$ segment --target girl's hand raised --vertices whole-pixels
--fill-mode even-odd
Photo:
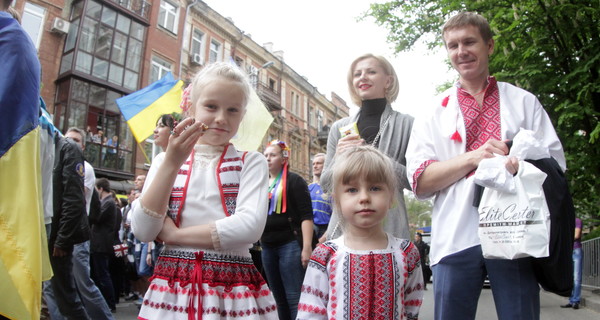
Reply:
[[[346,149],[353,147],[359,146],[364,144],[364,139],[361,138],[359,134],[350,134],[338,140],[338,143],[336,149],[336,155],[342,154]]]
[[[166,151],[165,162],[168,162],[177,167],[180,167],[188,157],[198,140],[204,133],[207,127],[204,123],[196,122],[194,118],[187,118],[179,123],[171,132],[171,136],[169,138],[169,143]]]

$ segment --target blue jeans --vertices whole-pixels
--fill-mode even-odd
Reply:
[[[48,296],[48,290],[50,290],[50,297],[52,295],[61,314],[67,319],[90,319],[78,295],[73,273],[72,253],[62,257],[55,257],[50,254],[50,260],[54,274],[50,281],[51,285],[50,287],[47,286],[43,289]],[[49,304],[49,312],[51,310]]]
[[[149,277],[153,275],[153,266],[148,265],[146,261],[148,252],[148,243],[143,242],[145,243],[142,243],[139,267],[138,270],[138,275],[140,276],[144,276]]]
[[[112,320],[114,319],[105,300],[100,291],[90,277],[90,253],[89,248],[90,242],[87,241],[82,243],[74,245],[72,261],[73,265],[73,274],[78,293],[86,311],[92,319],[103,319]],[[54,304],[47,302],[50,315],[52,320],[61,320],[65,319]],[[52,291],[48,295],[53,298]]]
[[[296,319],[297,311],[301,288],[304,278],[305,270],[302,266],[301,261],[301,250],[298,241],[294,240],[278,247],[272,247],[262,244],[262,261],[268,284],[273,294],[277,304],[279,319],[282,320]]]
[[[90,274],[90,242],[87,241],[74,246],[73,259],[73,273],[79,294],[80,297],[89,316],[93,319],[114,319],[105,300],[96,284],[92,280]]]
[[[481,246],[475,246],[445,257],[437,264],[433,266],[434,306],[434,320],[464,320],[475,319],[478,301],[482,288],[485,275],[488,274],[499,320],[539,320],[540,310],[539,287],[533,271],[530,258],[525,258],[512,260],[492,259],[484,259],[481,250]]]
[[[574,273],[573,275],[574,281],[574,285],[571,296],[569,300],[570,304],[580,303],[581,291],[582,277],[583,255],[581,248],[574,248],[572,256],[573,262],[573,269]]]

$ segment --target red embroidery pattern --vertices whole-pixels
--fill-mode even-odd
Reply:
[[[176,250],[165,250],[161,254],[155,268],[155,273],[151,279],[152,283],[148,289],[152,292],[156,292],[158,297],[162,297],[166,294],[178,296],[192,296],[198,293],[201,297],[200,302],[208,297],[217,297],[220,301],[227,300],[258,300],[271,295],[265,281],[255,267],[250,257],[228,256],[211,253],[205,253],[201,255],[197,255],[193,252]],[[203,314],[218,314],[223,317],[242,318],[252,315],[262,315],[276,311],[276,304],[259,306],[243,310],[235,310],[218,306],[205,306],[199,311]],[[144,299],[144,306],[185,314],[194,314],[198,313],[198,307],[193,304],[177,305],[172,301],[166,302],[161,300],[157,301],[152,299],[153,295],[148,299]],[[191,283],[195,265],[197,257],[201,257],[201,263],[196,264],[201,268],[202,278],[199,292],[195,293]],[[187,297],[177,301],[188,301]],[[160,279],[167,282],[153,281],[156,279]]]
[[[250,257],[224,256],[208,253],[204,253],[202,260],[202,281],[210,286],[223,286],[226,293],[230,292],[233,287],[243,285],[247,286],[252,290],[258,291],[266,283],[260,273],[256,270]],[[190,282],[194,267],[195,259],[194,252],[190,252],[174,250],[166,250],[161,253],[154,270],[154,274],[151,279],[158,278],[168,281],[171,290],[177,281],[181,287],[187,286]],[[155,290],[168,290],[156,287]],[[223,294],[223,297],[227,298],[228,294]],[[229,298],[236,298],[234,295]]]
[[[244,152],[240,158],[239,153],[232,145],[228,145],[220,159],[216,172],[218,181],[220,188],[221,197],[224,213],[228,216],[235,214],[239,189],[239,182],[241,179],[242,166],[247,152]]]
[[[396,278],[396,264],[393,258],[393,254],[388,254],[348,255],[345,263],[349,272],[346,276],[348,281],[344,285],[344,293],[346,301],[353,301],[346,313],[350,319],[397,319],[397,310],[394,309],[397,293],[395,289],[399,287],[395,282]]]
[[[437,160],[426,160],[428,161],[424,161],[417,169],[413,175],[412,188],[413,191],[417,190],[417,183],[418,179],[425,169],[432,163],[437,162]]]
[[[466,131],[466,151],[470,151],[475,150],[481,146],[490,139],[500,139],[501,136],[500,117],[499,92],[496,79],[490,76],[488,86],[485,93],[482,107],[479,108],[475,99],[464,89],[458,87],[457,96],[458,102],[462,112]]]

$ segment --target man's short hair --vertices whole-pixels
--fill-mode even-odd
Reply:
[[[105,191],[106,192],[111,192],[109,179],[105,178],[100,178],[96,180],[96,187]]]
[[[71,132],[75,132],[79,134],[81,136],[82,140],[81,142],[84,147],[85,147],[86,136],[86,132],[83,130],[79,128],[75,127],[70,127],[67,131],[66,133]]]
[[[442,29],[442,37],[446,31],[467,26],[473,26],[479,29],[481,35],[484,41],[490,41],[493,37],[493,33],[487,20],[482,16],[474,12],[461,12],[450,18],[443,26]]]
[[[313,158],[314,159],[318,157],[324,157],[327,155],[324,153],[318,153],[314,155]]]

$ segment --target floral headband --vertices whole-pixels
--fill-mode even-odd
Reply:
[[[184,89],[181,100],[180,107],[184,113],[188,111],[190,108],[192,104],[190,97],[192,86],[192,84],[190,84]]]
[[[289,159],[289,154],[291,151],[291,150],[284,141],[282,141],[275,139],[276,140],[272,140],[268,145],[269,146],[275,145],[279,146],[282,150],[282,157],[287,159],[288,157]]]

